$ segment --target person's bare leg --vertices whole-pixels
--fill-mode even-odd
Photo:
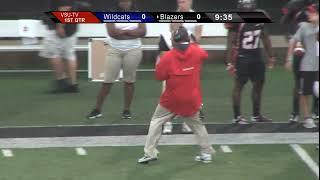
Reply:
[[[72,85],[78,84],[77,83],[77,60],[69,60],[65,63],[67,64],[67,68],[68,76],[70,79],[71,86]]]
[[[55,79],[56,80],[53,85],[53,91],[52,89],[51,93],[60,93],[65,92],[65,91],[68,86],[68,82],[66,81],[65,66],[63,60],[60,58],[55,58],[50,60],[51,64],[54,73]]]
[[[299,99],[300,99],[299,95],[299,91],[298,82],[296,82],[294,87],[293,90],[293,110],[292,114],[295,115],[299,115],[300,113],[300,106]]]
[[[64,66],[63,62],[61,58],[55,58],[51,59],[51,65],[54,71],[54,73],[56,80],[60,80],[65,78],[64,70]]]
[[[261,107],[262,95],[264,83],[264,81],[258,81],[256,82],[252,82],[252,94],[251,92],[252,100],[252,116],[251,121],[256,122],[272,122],[272,119],[268,118],[261,113]]]
[[[235,80],[234,85],[232,96],[233,104],[234,119],[237,119],[240,115],[241,117],[241,96],[244,85],[244,84],[237,80]]]
[[[314,122],[314,121],[311,117],[310,108],[308,102],[309,104],[309,96],[303,95],[302,95],[300,96],[300,100],[302,111],[304,114],[304,127],[309,129],[310,128],[316,128],[317,126]]]
[[[316,116],[320,115],[319,114],[319,98],[318,98],[315,96],[313,96],[313,102],[312,113]]]
[[[261,114],[261,104],[262,94],[264,83],[263,81],[259,81],[257,82],[253,82],[252,93],[251,92],[252,104],[253,108],[252,109],[253,115],[254,117],[262,115]]]
[[[309,106],[308,102],[309,104],[308,96],[302,95],[300,97],[300,104],[302,109],[303,115],[304,113],[304,118],[308,118],[312,116],[311,115],[309,110]]]
[[[129,83],[125,82],[124,85],[124,110],[128,110],[129,112],[131,104],[133,99],[134,93],[135,88],[134,83]]]
[[[111,83],[103,83],[103,84],[97,97],[96,107],[95,108],[99,111],[101,111],[103,104],[106,98],[109,94],[113,84]]]

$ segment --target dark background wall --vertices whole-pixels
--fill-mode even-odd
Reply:
[[[1,3],[0,8],[0,20],[29,18],[39,19],[43,16],[43,12],[50,10],[54,5],[57,0],[29,0],[25,1],[19,0],[0,0]],[[258,6],[262,9],[266,10],[271,16],[274,19],[275,23],[270,26],[270,30],[272,34],[279,34],[283,33],[283,29],[279,27],[279,20],[281,16],[281,7],[289,0],[258,0]],[[204,11],[229,10],[233,10],[236,8],[236,4],[237,0],[194,0],[194,9],[197,11]],[[176,0],[136,0],[139,9],[145,11],[174,11],[176,8]],[[92,10],[95,11],[105,11],[112,8],[115,0],[86,0],[93,5]]]

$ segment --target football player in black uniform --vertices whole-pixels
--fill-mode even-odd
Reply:
[[[308,7],[316,2],[316,0],[291,0],[282,8],[283,16],[281,19],[281,23],[287,27],[287,35],[289,41],[299,28],[299,24],[303,22],[308,22],[307,7]],[[292,69],[294,77],[293,100],[292,104],[293,106],[293,110],[289,119],[289,122],[298,122],[300,113],[299,98],[299,92],[300,70],[300,65],[304,55],[299,49],[304,49],[302,45],[296,47],[296,52],[293,56],[292,67],[289,67]],[[313,104],[313,119],[319,119],[319,111],[318,113],[319,105],[319,99],[316,97],[314,97]],[[302,43],[297,43],[300,44]]]
[[[251,118],[251,122],[271,122],[272,120],[263,116],[261,113],[261,100],[262,92],[265,80],[265,64],[260,46],[259,45],[261,39],[269,57],[268,67],[273,68],[275,60],[272,50],[272,45],[268,34],[265,29],[265,25],[262,23],[232,23],[224,25],[228,30],[228,52],[226,66],[227,64],[227,70],[235,77],[233,93],[233,105],[234,117],[233,122],[239,124],[248,124],[247,120],[241,116],[240,103],[241,105],[241,93],[244,86],[250,79],[253,85],[252,92],[253,114]],[[243,11],[258,11],[256,8],[256,0],[238,0],[238,8]]]

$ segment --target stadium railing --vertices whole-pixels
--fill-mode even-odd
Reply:
[[[27,28],[37,32],[27,33],[28,34],[36,34],[36,38],[41,38],[45,37],[46,32],[46,26],[42,24],[40,20],[0,20],[0,38],[21,38],[23,37],[21,28],[25,28],[24,26],[29,26],[24,22],[32,22],[29,28]],[[77,33],[77,37],[82,38],[94,38],[105,37],[107,34],[106,29],[104,24],[80,24],[79,29]],[[227,33],[222,23],[218,23],[216,24],[203,24],[203,37],[226,37]],[[4,44],[0,46],[0,52],[13,52],[34,51],[38,51],[41,49],[41,45],[37,44],[33,45],[25,45],[21,44],[17,45],[8,45]],[[158,37],[165,32],[169,33],[169,28],[168,24],[158,23],[151,24],[147,24],[147,33],[146,38]],[[202,45],[204,49],[209,50],[225,50],[225,46],[221,44],[216,45]],[[143,50],[150,51],[157,50],[157,45],[143,45]],[[88,51],[88,45],[79,45],[79,44],[75,47],[77,51]]]
[[[1,45],[0,48],[0,52],[28,52],[37,51],[41,50],[42,46],[40,45]],[[226,50],[226,46],[224,45],[214,44],[216,45],[201,45],[202,48],[209,51],[213,51]],[[143,45],[142,48],[145,51],[153,51],[158,50],[158,46],[156,45]],[[88,51],[88,45],[76,45],[75,49],[77,50],[75,51]]]
[[[32,30],[37,32],[25,33],[28,34],[32,34],[37,38],[41,38],[45,37],[46,32],[46,26],[42,24],[40,20],[0,20],[0,38],[4,38],[10,41],[10,39],[21,39],[25,36],[21,28]],[[99,38],[103,39],[107,34],[106,29],[104,24],[80,24],[79,29],[77,33],[77,37],[81,39],[88,39]],[[0,46],[0,52],[33,52],[40,51],[43,46],[40,44],[35,44],[25,45],[21,43],[19,44],[2,43]],[[222,23],[216,24],[203,24],[203,37],[226,37],[227,33]],[[170,34],[168,24],[154,23],[152,24],[147,24],[147,33],[146,38],[156,38],[165,32]],[[205,45],[201,45],[205,50],[212,51],[222,51],[226,49],[225,44],[207,44]],[[143,51],[154,51],[158,50],[158,44],[144,44],[142,47]],[[89,51],[89,44],[77,44],[75,48],[77,52],[78,51]],[[35,70],[35,72],[43,72],[43,70]],[[8,72],[5,70],[0,70],[0,72]],[[30,24],[27,23],[30,22]],[[165,35],[168,36],[168,34]]]
[[[21,31],[21,28],[25,28],[36,31],[30,34],[35,34],[35,37],[44,37],[46,33],[46,26],[42,24],[41,20],[0,20],[0,38],[19,38],[24,31]],[[81,38],[88,38],[105,37],[107,34],[106,29],[104,24],[80,24],[77,36]],[[203,31],[202,35],[210,37],[224,37],[228,34],[222,23],[217,23],[213,24],[203,24]],[[146,37],[157,37],[165,32],[169,32],[169,28],[168,24],[164,23],[154,23],[150,24],[147,24],[147,33]]]

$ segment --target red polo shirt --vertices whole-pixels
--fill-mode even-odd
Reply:
[[[165,53],[160,59],[156,66],[156,70],[155,75],[157,80],[166,81],[166,88],[164,92],[160,98],[160,105],[164,107],[173,113],[182,116],[191,116],[200,110],[202,102],[200,79],[201,68],[204,60],[208,58],[208,53],[204,50],[200,48],[197,44],[192,44],[184,51],[180,51],[175,48]]]

